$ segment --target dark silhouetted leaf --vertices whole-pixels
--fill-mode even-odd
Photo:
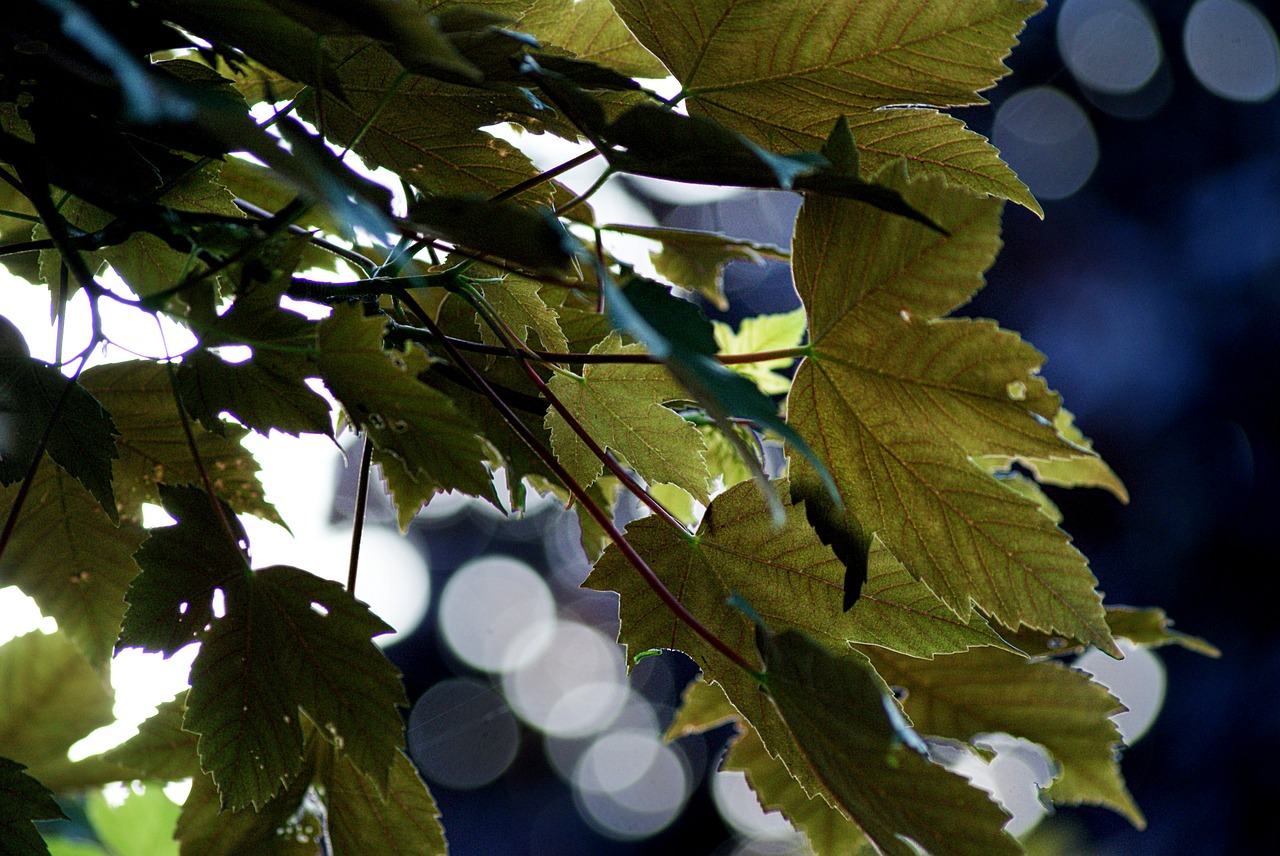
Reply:
[[[47,430],[48,438],[45,449],[53,459],[92,493],[113,521],[119,520],[111,481],[112,461],[118,456],[115,438],[118,433],[110,415],[90,393],[52,366],[37,360],[15,356],[0,356],[0,485],[10,485],[22,479],[30,468],[34,454]],[[50,429],[55,409],[63,395],[56,421]]]
[[[549,212],[533,210],[512,203],[490,202],[477,198],[455,197],[427,197],[411,203],[407,219],[413,226],[442,239],[481,252],[497,256],[536,269],[564,269],[576,253],[576,242]]]
[[[370,639],[393,630],[337,584],[291,567],[275,566],[255,572],[226,590],[226,612],[203,637],[201,650],[193,665],[183,728],[200,734],[198,746],[202,768],[213,776],[225,806],[235,809],[266,804],[303,766],[302,711],[385,795],[396,750],[403,747],[403,725],[397,707],[407,704],[396,670]]]
[[[0,835],[5,844],[5,852],[14,856],[48,856],[49,850],[32,821],[67,819],[47,788],[26,773],[23,765],[4,757],[0,757]]]
[[[139,647],[152,652],[162,652],[167,657],[200,638],[214,619],[214,594],[219,589],[225,593],[242,584],[249,569],[247,556],[248,542],[244,530],[225,503],[220,515],[207,494],[200,487],[159,485],[160,495],[165,510],[178,521],[175,525],[153,529],[134,557],[142,571],[134,579],[126,596],[129,605],[116,648]],[[226,526],[231,526],[237,543],[231,542]]]
[[[401,751],[395,754],[385,795],[341,753],[324,743],[316,746],[321,758],[318,764],[325,787],[328,827],[335,853],[393,854],[397,856],[443,856],[447,851],[444,832],[435,802],[411,761]]]

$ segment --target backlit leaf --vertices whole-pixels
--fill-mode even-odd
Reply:
[[[54,790],[77,786],[79,772],[66,755],[70,747],[94,730],[113,722],[113,694],[103,675],[88,662],[61,633],[45,634],[38,631],[14,638],[0,648],[0,756],[14,759],[29,768],[28,774]],[[0,798],[0,807],[7,804]]]
[[[101,792],[91,793],[86,800],[86,813],[97,837],[116,854],[147,854],[151,856],[179,856],[179,844],[172,836],[181,808],[168,798],[159,784],[151,783],[141,793],[131,789],[121,804],[115,805],[109,804]]]
[[[1017,458],[1039,482],[1064,487],[1102,487],[1110,492],[1123,503],[1129,502],[1129,495],[1123,483],[1103,460],[1092,452],[1092,442],[1075,426],[1073,414],[1065,408],[1060,408],[1054,419],[1055,428],[1064,439],[1088,453],[1065,458]],[[1014,459],[998,456],[985,456],[979,460],[984,465],[1006,470]]]
[[[1023,851],[1013,838],[1002,830],[1008,814],[965,778],[927,760],[911,748],[902,744],[898,726],[887,712],[893,702],[884,692],[882,683],[862,657],[837,656],[800,633],[788,630],[774,637],[765,630],[760,636],[760,649],[766,663],[765,686],[787,722],[808,763],[815,768],[838,803],[885,855],[914,856],[917,852],[907,838],[934,856],[950,854],[1017,854]]]
[[[984,733],[1001,732],[1042,744],[1060,766],[1061,774],[1046,792],[1052,800],[1066,804],[1094,803],[1114,809],[1142,829],[1145,820],[1125,787],[1118,767],[1119,732],[1109,717],[1125,709],[1105,688],[1084,674],[1052,661],[1030,662],[1017,655],[988,649],[978,649],[922,661],[882,651],[865,651],[880,675],[890,684],[907,690],[901,705],[918,732],[967,742]]]
[[[541,287],[537,282],[515,275],[510,275],[498,282],[475,283],[473,287],[482,294],[486,302],[523,341],[529,341],[529,333],[537,333],[533,344],[540,345],[542,350],[563,353],[569,351],[569,344],[560,325],[556,311],[548,307],[540,293]],[[492,345],[502,344],[489,326],[477,315],[476,322],[482,341]]]
[[[860,148],[893,158],[906,156],[915,168],[945,176],[950,182],[1012,198],[1038,212],[1039,206],[984,139],[968,132],[954,119],[907,105],[956,106],[985,103],[978,94],[1009,71],[1003,62],[1028,16],[1044,4],[1019,0],[971,0],[943,5],[922,0],[805,0],[783,6],[764,0],[616,0],[615,7],[637,38],[666,64],[683,85],[693,109],[773,149],[817,148],[838,116],[847,116]],[[864,159],[868,175],[877,172],[885,160],[873,156]],[[894,127],[865,128],[862,122],[893,123]],[[785,45],[785,50],[760,50],[760,44]]]
[[[125,592],[138,570],[132,556],[145,537],[144,529],[129,520],[114,526],[83,486],[47,459],[39,467],[11,539],[0,559],[0,585],[15,585],[38,603],[42,613],[56,619],[61,630],[93,665],[100,666],[109,661],[125,611]],[[6,520],[19,487],[0,488],[0,518]]]
[[[139,359],[91,368],[81,374],[81,382],[111,414],[120,434],[117,443],[120,455],[113,468],[116,497],[122,518],[140,522],[142,503],[159,503],[158,483],[189,484],[201,482],[200,472],[192,456],[165,365]],[[248,513],[284,525],[275,508],[265,500],[257,474],[260,466],[239,442],[249,430],[227,425],[224,437],[207,431],[192,423],[196,449],[217,494],[238,513]]]
[[[1121,606],[1107,606],[1106,619],[1113,635],[1125,638],[1144,647],[1160,647],[1173,644],[1206,656],[1216,658],[1222,655],[1218,648],[1202,638],[1172,629],[1173,622],[1162,609]],[[1024,628],[1016,634],[1007,634],[1008,641],[1022,651],[1034,657],[1078,655],[1088,647],[1083,641],[1058,635],[1048,634]]]
[[[256,810],[249,808],[237,810],[226,807],[212,778],[206,774],[196,774],[187,798],[183,805],[174,833],[180,842],[180,856],[240,856],[251,853],[255,856],[322,856],[318,840],[323,832],[323,822],[311,812],[300,808],[311,784],[310,769],[305,769],[283,791]]]
[[[973,455],[994,454],[1046,458],[1076,456],[1083,451],[1060,438],[1050,423],[1059,401],[1037,374],[1044,357],[1015,336],[986,321],[936,319],[976,292],[999,246],[999,203],[951,189],[932,179],[909,183],[899,169],[883,178],[950,231],[949,237],[889,215],[846,216],[841,202],[810,198],[800,213],[794,248],[796,285],[809,313],[812,356],[801,364],[788,403],[790,423],[814,446],[821,449],[850,511],[838,528],[878,536],[913,575],[965,620],[974,602],[1007,627],[1029,626],[1078,635],[1115,654],[1094,580],[1084,559],[1036,504],[1002,485],[971,460]],[[799,467],[792,474],[792,487],[812,504],[821,497],[816,480]]]
[[[443,856],[447,851],[444,832],[435,802],[411,761],[401,752],[395,754],[385,796],[344,756],[326,744],[316,747],[322,754],[320,768],[325,787],[328,827],[336,854],[386,854],[390,856]]]
[[[349,418],[366,432],[382,455],[397,458],[406,476],[417,483],[412,499],[396,500],[416,512],[424,495],[455,488],[476,496],[493,497],[491,478],[482,462],[485,456],[477,430],[446,396],[416,379],[429,363],[422,350],[412,347],[403,353],[386,351],[383,347],[384,317],[364,317],[359,307],[340,307],[319,326],[319,371],[326,385],[342,405]]]
[[[144,779],[175,780],[200,776],[197,748],[198,735],[181,728],[186,708],[186,689],[173,699],[158,705],[156,714],[139,725],[138,733],[122,744],[104,754],[104,759],[137,771]]]
[[[403,747],[403,726],[397,707],[406,703],[397,672],[370,639],[393,630],[337,584],[291,567],[275,566],[257,571],[226,591],[226,614],[203,636],[201,649],[193,665],[183,728],[200,734],[198,746],[202,768],[211,774],[227,807],[264,806],[303,765],[302,710],[384,794],[397,748]]]
[[[655,57],[637,41],[623,23],[608,0],[540,0],[519,20],[518,29],[536,35],[539,40],[569,51],[579,58],[604,63],[622,73],[638,77],[663,78],[668,72]]]
[[[734,722],[738,731],[720,767],[720,771],[742,771],[764,810],[780,812],[792,825],[803,833],[816,856],[871,856],[871,846],[859,827],[821,797],[807,794],[783,764],[770,754],[751,725],[743,720],[719,687],[697,679],[686,688],[675,720],[667,733],[667,740],[689,733],[697,733],[727,722]]]
[[[773,350],[795,348],[803,342],[807,321],[804,309],[800,308],[790,312],[741,319],[737,332],[722,322],[713,322],[713,327],[720,354],[726,356],[758,353]],[[791,387],[791,378],[778,372],[789,368],[795,361],[794,356],[732,365],[733,370],[751,379],[763,393],[771,395],[786,393]]]
[[[586,364],[581,378],[558,374],[548,383],[553,392],[599,445],[620,455],[647,481],[678,485],[702,502],[706,502],[708,474],[701,455],[705,447],[697,428],[661,403],[685,398],[686,394],[661,365],[629,363]],[[545,417],[556,455],[575,478],[586,487],[603,472],[603,466],[559,413],[553,410]],[[616,335],[592,349],[591,353],[643,354],[641,345],[623,345]]]
[[[201,423],[212,430],[220,428],[219,413],[228,411],[240,422],[264,435],[273,429],[296,436],[305,432],[328,434],[332,431],[329,404],[306,385],[301,378],[267,359],[253,359],[239,363],[230,363],[206,351],[198,351],[186,356],[177,373],[177,385],[184,404]]]

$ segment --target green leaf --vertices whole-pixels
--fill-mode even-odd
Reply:
[[[104,666],[110,658],[126,608],[125,593],[138,570],[132,556],[145,537],[144,529],[128,520],[115,527],[96,501],[79,483],[48,459],[39,466],[11,539],[0,559],[0,585],[15,585],[36,601],[43,614],[53,617],[62,631],[94,666]],[[8,517],[19,487],[0,489],[0,520]]]
[[[120,854],[146,854],[150,856],[179,856],[179,846],[173,835],[181,808],[169,799],[159,785],[152,783],[141,793],[131,790],[121,805],[109,805],[100,792],[89,794],[86,803],[86,813],[98,839],[113,851]]]
[[[541,41],[569,51],[578,58],[606,64],[621,73],[637,77],[654,78],[666,77],[668,72],[658,60],[636,40],[620,19],[608,0],[539,0],[518,22],[518,29],[535,35]]]
[[[235,809],[266,804],[303,766],[302,710],[385,794],[396,750],[403,747],[403,726],[397,707],[407,704],[397,672],[370,639],[393,630],[338,584],[284,565],[259,570],[226,591],[226,615],[204,634],[201,650],[193,665],[183,728],[198,733],[201,767],[214,777],[224,805]]]
[[[140,724],[137,734],[121,745],[103,754],[104,759],[136,771],[144,778],[169,781],[200,776],[197,748],[198,735],[183,729],[182,724],[185,713],[187,691],[183,690],[173,699],[159,705],[156,714]]]
[[[712,323],[721,356],[750,354],[798,347],[804,339],[807,320],[803,306],[791,312],[743,318],[736,333],[730,325],[717,321]],[[796,360],[792,357],[732,365],[733,370],[751,379],[764,394],[774,395],[789,392],[792,378],[777,372],[789,368]]]
[[[349,418],[371,438],[382,459],[393,458],[401,465],[404,477],[415,484],[410,498],[396,496],[403,515],[409,507],[416,513],[423,499],[437,492],[456,488],[472,495],[493,499],[491,476],[482,463],[485,457],[478,431],[447,396],[416,379],[428,366],[428,359],[421,350],[411,347],[403,353],[383,350],[384,317],[365,318],[359,308],[340,307],[319,326],[319,371],[326,385],[342,405]]]
[[[1061,774],[1046,792],[1055,802],[1066,804],[1090,803],[1110,807],[1142,829],[1146,822],[1124,785],[1118,766],[1119,732],[1109,717],[1125,709],[1104,687],[1090,680],[1089,676],[1052,661],[1031,662],[1018,655],[987,649],[977,649],[927,660],[909,658],[883,651],[865,651],[878,672],[889,684],[906,688],[903,709],[919,732],[967,742],[984,733],[1001,732],[1042,744],[1061,768]]]
[[[1065,408],[1060,408],[1054,418],[1054,426],[1063,439],[1083,451],[1079,454],[1064,458],[1017,458],[1032,474],[1038,482],[1063,487],[1100,487],[1107,490],[1123,503],[1128,503],[1129,495],[1123,483],[1105,462],[1093,452],[1091,441],[1075,426],[1073,414]],[[996,469],[1008,469],[1014,458],[995,456],[985,456],[979,460],[983,465]]]
[[[568,266],[577,249],[575,240],[548,210],[528,208],[512,202],[491,202],[480,198],[453,195],[427,197],[410,202],[407,220],[414,227],[447,241],[518,263],[534,269],[559,270]]]
[[[548,385],[581,426],[602,447],[622,456],[647,481],[677,485],[705,504],[709,477],[702,455],[706,447],[696,427],[661,404],[686,397],[684,392],[661,365],[628,363],[586,364],[581,377],[558,373]],[[603,473],[603,463],[595,456],[559,412],[550,409],[545,418],[556,456],[576,480],[587,487]],[[623,345],[615,334],[590,351],[594,354],[643,354],[643,346]]]
[[[312,781],[311,769],[304,769],[283,791],[256,810],[248,808],[238,810],[227,808],[222,801],[217,787],[209,775],[197,775],[181,811],[174,835],[179,840],[181,856],[313,856],[320,856],[319,840],[323,833],[323,821],[302,805]]]
[[[218,589],[225,593],[241,583],[248,571],[248,539],[241,525],[224,503],[220,514],[204,491],[194,486],[160,485],[159,490],[164,509],[178,521],[175,525],[155,528],[133,557],[142,570],[133,581],[126,596],[129,605],[115,650],[136,646],[151,652],[163,652],[166,658],[202,636],[214,620],[214,600]],[[236,541],[232,543],[226,528],[229,524]]]
[[[788,401],[789,421],[810,444],[825,450],[829,468],[849,506],[840,527],[864,542],[874,532],[902,563],[965,621],[974,603],[1007,627],[1029,626],[1077,635],[1115,654],[1093,578],[1083,557],[1036,504],[1001,485],[971,459],[985,453],[1044,458],[1077,456],[1083,451],[1060,438],[1050,423],[1060,403],[1037,374],[1044,356],[990,322],[961,319],[934,320],[975,293],[999,246],[999,203],[949,188],[934,179],[910,182],[900,168],[883,177],[951,233],[945,236],[881,212],[855,217],[839,202],[810,198],[801,211],[794,244],[796,284],[809,314],[812,356],[801,365]],[[820,510],[821,490],[802,466],[792,471],[792,489]],[[831,522],[840,516],[828,512],[821,531],[831,540]]]
[[[46,843],[49,849],[50,856],[115,856],[92,842],[84,840],[60,837],[46,837]]]
[[[789,261],[790,256],[787,251],[775,246],[726,236],[718,233],[656,227],[621,225],[608,225],[601,228],[615,233],[632,235],[661,242],[662,252],[651,252],[650,257],[658,273],[672,284],[697,292],[722,311],[729,306],[723,292],[723,268],[731,261],[749,261],[760,264],[767,258]]]
[[[771,149],[816,148],[839,116],[847,116],[864,155],[864,168],[872,175],[888,160],[906,156],[915,168],[943,176],[952,183],[1011,198],[1039,213],[1039,206],[984,139],[965,130],[960,122],[931,110],[900,107],[905,104],[947,107],[986,103],[978,94],[1009,71],[1002,61],[1016,41],[1026,18],[1044,6],[1037,0],[968,0],[940,5],[923,0],[808,0],[783,6],[763,0],[615,0],[616,9],[639,41],[656,54],[681,82],[695,114],[705,115]],[[759,51],[761,38],[788,50]]]
[[[200,350],[187,355],[177,372],[177,387],[185,408],[208,429],[217,432],[222,426],[219,413],[226,411],[247,427],[266,435],[272,428],[296,436],[302,433],[332,434],[329,403],[304,384],[302,378],[268,359],[253,358],[242,363],[229,363],[207,351]]]
[[[790,728],[805,757],[827,784],[829,792],[881,851],[892,856],[914,856],[918,851],[909,840],[934,856],[953,854],[1019,854],[1022,848],[1002,828],[1009,816],[986,793],[903,745],[900,727],[890,716],[893,703],[873,670],[860,656],[836,656],[801,633],[789,630],[775,636],[760,628],[759,646],[766,665],[764,684]]]
[[[90,664],[63,635],[34,632],[14,638],[0,648],[0,756],[14,759],[29,768],[30,775],[54,790],[78,786],[81,770],[67,758],[67,751],[75,743],[96,729],[113,722],[113,694],[103,675]]]
[[[622,292],[630,306],[663,337],[679,347],[707,356],[713,356],[717,351],[718,347],[711,324],[699,306],[672,293],[668,287],[644,277],[633,275],[624,280]]]
[[[670,591],[677,592],[685,608],[750,663],[756,659],[750,622],[727,602],[734,595],[744,598],[775,627],[801,629],[836,650],[847,651],[853,639],[918,651],[936,643],[957,651],[971,645],[1003,645],[1002,641],[978,619],[965,625],[939,603],[926,603],[918,587],[903,586],[892,574],[877,574],[865,588],[879,592],[880,600],[872,608],[844,611],[844,567],[807,524],[803,507],[785,505],[785,526],[774,528],[768,511],[749,484],[741,484],[712,500],[695,538],[685,538],[658,519],[644,519],[628,526],[627,539]],[[749,674],[731,663],[682,623],[625,561],[617,547],[609,547],[583,585],[596,590],[611,590],[620,593],[621,640],[631,652],[668,647],[686,652],[703,667],[706,677],[721,685],[736,706],[809,794],[822,793],[826,786],[806,760],[787,727]]]
[[[343,755],[327,745],[318,745],[320,774],[325,786],[328,827],[334,852],[338,854],[387,854],[391,856],[443,856],[447,851],[444,832],[435,802],[411,761],[401,752],[395,754],[385,795]]]
[[[67,819],[47,788],[38,781],[25,773],[23,765],[7,758],[0,756],[0,840],[5,841],[5,853],[14,856],[39,856],[50,852],[32,821]]]
[[[1107,608],[1107,619],[1114,635],[1126,638],[1139,645],[1150,647],[1161,647],[1172,643],[1192,651],[1215,658],[1221,655],[1220,650],[1204,639],[1172,629],[1173,620],[1168,618],[1163,610],[1156,608],[1140,608],[1117,606]]]
[[[81,382],[110,412],[121,435],[116,439],[120,455],[113,468],[116,497],[122,519],[140,522],[142,503],[160,503],[158,484],[198,483],[202,478],[191,453],[165,365],[145,360],[138,360],[90,368],[81,375]],[[256,475],[259,468],[252,456],[239,442],[249,430],[227,425],[224,437],[192,425],[196,449],[216,492],[236,513],[247,513],[284,525],[275,508],[264,499],[262,486]]]
[[[109,414],[95,398],[77,383],[66,377],[55,367],[35,359],[0,354],[0,485],[12,485],[26,475],[41,440],[49,432],[44,451],[90,491],[113,521],[119,521],[111,481],[112,461],[118,456],[115,437],[118,433]],[[59,400],[58,419],[49,427]]]
[[[720,767],[721,771],[738,771],[743,772],[765,811],[778,811],[795,827],[804,833],[816,856],[869,856],[872,847],[859,827],[819,796],[809,796],[783,764],[769,753],[753,727],[742,719],[719,687],[698,679],[687,688],[667,738],[703,731],[726,722],[735,722],[738,731]]]
[[[471,285],[484,297],[485,301],[512,330],[524,341],[528,341],[530,331],[537,334],[536,344],[540,344],[543,350],[565,354],[569,349],[569,344],[562,329],[556,312],[547,305],[540,293],[542,287],[535,281],[511,274],[498,282],[476,282]],[[482,341],[492,345],[500,345],[501,341],[477,313],[476,322]]]

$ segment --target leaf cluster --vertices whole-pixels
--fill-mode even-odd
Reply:
[[[519,514],[527,490],[555,493],[576,508],[593,568],[587,586],[621,595],[621,641],[635,654],[675,648],[703,667],[670,733],[736,720],[739,733],[724,766],[743,770],[765,806],[782,811],[820,853],[1020,853],[1001,807],[930,754],[938,740],[975,751],[979,736],[1000,731],[1041,744],[1057,766],[1046,800],[1103,805],[1143,824],[1118,769],[1117,700],[1064,659],[1090,645],[1120,657],[1115,638],[1217,653],[1154,611],[1107,606],[1042,485],[1103,487],[1125,502],[1128,494],[1039,373],[1045,357],[994,322],[952,316],[979,288],[998,251],[1004,200],[1040,209],[996,150],[944,110],[981,103],[1038,0],[808,0],[782,4],[758,0],[216,0],[39,0],[11,10],[0,44],[0,261],[49,290],[61,343],[75,291],[88,293],[91,344],[83,353],[36,360],[8,321],[0,325],[0,582],[20,587],[60,629],[16,638],[0,649],[0,835],[31,853],[47,852],[30,822],[60,815],[51,795],[116,781],[194,779],[173,827],[181,854],[445,852],[445,838],[432,797],[404,753],[400,676],[371,641],[388,628],[348,588],[290,566],[254,567],[240,514],[281,523],[242,441],[248,433],[360,433],[405,529],[433,495],[453,489]],[[590,197],[614,173],[804,194],[790,253],[730,236],[598,222]],[[67,747],[110,719],[110,657],[130,646],[168,655],[198,643],[189,687],[115,751],[71,763]],[[803,310],[726,327],[671,288],[693,291],[723,309],[726,263],[789,258]],[[185,353],[88,366],[105,332],[105,304],[182,323],[197,343]],[[584,154],[546,172],[489,129],[502,124],[587,145]],[[604,233],[656,241],[651,271],[605,250]],[[576,195],[555,179],[592,158],[605,166],[600,183]],[[611,516],[618,491],[631,492],[651,513],[622,533]],[[660,100],[644,80],[671,75],[680,95]],[[143,506],[161,505],[176,522],[144,529]]]

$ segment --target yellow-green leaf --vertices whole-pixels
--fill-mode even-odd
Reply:
[[[132,557],[146,535],[142,527],[128,520],[114,526],[94,499],[79,483],[51,461],[45,460],[39,467],[11,539],[0,559],[0,585],[15,585],[35,600],[43,613],[56,619],[59,627],[93,665],[102,666],[109,660],[125,613],[125,592],[139,569]],[[0,519],[6,519],[20,486],[0,489]]]
[[[909,658],[883,651],[865,651],[884,681],[907,690],[901,706],[919,732],[968,742],[980,734],[1002,732],[1044,745],[1062,771],[1047,793],[1055,802],[1066,804],[1088,803],[1109,806],[1141,829],[1146,823],[1125,786],[1118,767],[1119,732],[1109,717],[1125,709],[1103,686],[1092,681],[1089,676],[1054,661],[1033,662],[1015,654],[988,649],[977,649],[927,660]]]
[[[805,310],[801,307],[791,312],[742,319],[736,332],[724,322],[712,321],[720,356],[749,354],[798,347],[803,340],[807,322]],[[773,395],[789,392],[792,378],[777,372],[789,368],[795,361],[794,356],[731,365],[732,369],[752,380],[763,393]]]
[[[116,442],[120,455],[113,468],[116,499],[123,519],[140,522],[142,503],[160,503],[157,484],[192,484],[202,482],[200,470],[192,455],[165,365],[139,360],[90,368],[81,374],[81,383],[105,406],[121,433]],[[249,429],[228,425],[222,435],[210,433],[194,422],[191,426],[199,459],[217,494],[238,513],[247,513],[284,525],[275,508],[264,499],[263,488],[257,477],[258,464],[240,442]]]
[[[706,502],[708,475],[702,455],[706,447],[697,428],[661,403],[688,398],[686,394],[661,365],[638,363],[587,364],[581,378],[558,375],[548,383],[551,389],[589,434],[604,448],[620,455],[647,481],[677,485],[702,502]],[[546,420],[556,455],[574,477],[586,487],[603,472],[603,465],[558,412],[549,411]],[[634,345],[623,345],[615,334],[590,351],[594,354],[644,354],[645,348]]]
[[[772,149],[817,149],[838,117],[847,116],[859,147],[876,156],[864,158],[864,167],[873,173],[889,158],[906,157],[913,167],[975,190],[1011,198],[1039,213],[1039,206],[984,139],[966,130],[960,122],[934,111],[901,105],[959,106],[986,103],[979,94],[1009,71],[1003,63],[1029,15],[1044,7],[1040,0],[963,0],[947,4],[918,0],[805,0],[780,5],[769,0],[614,0],[619,13],[638,39],[667,65],[683,85],[694,109]],[[760,44],[787,45],[787,50],[760,50]]]
[[[839,201],[809,199],[801,211],[794,244],[796,284],[810,317],[811,356],[800,366],[788,403],[789,421],[814,448],[821,449],[847,507],[842,527],[865,542],[875,533],[910,572],[965,620],[975,603],[1006,627],[1030,626],[1079,636],[1115,654],[1094,579],[1084,559],[1036,503],[1001,485],[972,459],[989,453],[1040,459],[1088,454],[1060,437],[1050,423],[1060,403],[1037,373],[1044,356],[992,322],[936,318],[966,301],[983,284],[982,274],[999,248],[999,202],[966,194],[935,180],[909,181],[900,169],[881,177],[950,232],[946,236],[881,212],[848,212]],[[803,462],[793,458],[793,492],[820,504],[822,490]]]
[[[604,64],[624,74],[638,77],[659,78],[667,76],[667,71],[658,59],[639,43],[623,23],[608,0],[540,0],[518,21],[518,29],[536,36],[543,42],[569,51],[579,58]]]
[[[403,476],[416,485],[397,504],[416,512],[424,499],[436,492],[456,488],[472,495],[493,497],[491,477],[482,462],[486,458],[477,430],[446,395],[419,381],[416,376],[428,366],[427,356],[414,346],[402,353],[383,349],[384,317],[365,317],[359,307],[340,307],[319,326],[319,372],[326,385],[342,405],[349,418],[369,435],[382,457],[395,457],[402,466]]]
[[[1035,458],[1023,457],[1017,459],[1031,471],[1038,482],[1063,487],[1100,487],[1106,489],[1122,502],[1127,504],[1129,500],[1127,489],[1119,478],[1105,462],[1092,451],[1092,442],[1075,426],[1073,414],[1065,408],[1060,408],[1054,419],[1054,426],[1065,440],[1080,448],[1084,453],[1064,458]],[[998,469],[1008,469],[1014,459],[1008,457],[987,456],[980,459],[984,465]]]

